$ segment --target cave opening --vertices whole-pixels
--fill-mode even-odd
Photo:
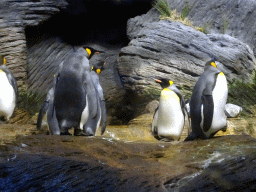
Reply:
[[[57,14],[37,26],[30,26],[25,29],[27,44],[28,48],[37,43],[52,37],[58,37],[68,44],[73,45],[79,45],[87,43],[96,43],[126,46],[129,42],[126,33],[127,20],[138,15],[144,14],[152,8],[152,0],[66,0],[69,4]]]

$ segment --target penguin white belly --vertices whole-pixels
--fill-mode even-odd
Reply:
[[[215,86],[212,93],[213,98],[214,108],[212,123],[210,128],[205,134],[206,137],[209,138],[211,134],[216,132],[223,128],[227,125],[227,118],[224,111],[227,99],[228,93],[227,81],[225,76],[222,72],[220,73],[219,73],[217,77]],[[201,128],[203,124],[204,123],[201,123]],[[203,107],[202,106],[202,110],[201,113],[203,111]]]
[[[100,127],[101,117],[101,108],[99,107],[100,108],[99,111],[100,111],[99,114],[99,119],[98,120],[96,129],[95,134],[95,136],[97,132],[99,127]]]
[[[171,90],[165,89],[161,93],[161,95],[159,105],[157,123],[157,128],[158,136],[162,137],[166,137],[170,139],[177,140],[179,139],[183,129],[184,125],[184,118],[180,104],[180,100],[176,93]]]
[[[10,117],[11,117],[14,111],[16,103],[15,92],[12,86],[9,82],[5,73],[6,72],[0,71],[0,108],[0,116],[4,116],[8,121]]]
[[[83,130],[83,124],[84,126],[87,121],[89,116],[89,111],[88,98],[86,94],[86,104],[84,109],[81,115],[80,125],[80,129]]]

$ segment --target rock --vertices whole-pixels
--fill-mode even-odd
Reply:
[[[17,81],[18,87],[26,87],[25,82],[27,78],[26,63],[27,56],[26,43],[25,27],[37,25],[44,21],[48,19],[53,15],[59,12],[61,8],[64,8],[67,4],[64,0],[56,1],[50,0],[46,0],[42,2],[38,2],[26,0],[18,1],[11,1],[5,0],[0,2],[0,46],[1,54],[5,55],[7,62],[7,66],[12,72]]]
[[[238,116],[242,111],[243,110],[242,107],[238,106],[234,104],[229,103],[225,105],[225,114],[226,114],[228,118],[233,118]]]
[[[256,50],[256,25],[255,21],[256,13],[254,10],[256,9],[256,2],[253,0],[242,1],[238,0],[214,0],[210,1],[198,0],[167,0],[172,9],[177,9],[177,11],[181,13],[185,6],[188,5],[190,9],[188,16],[189,20],[191,20],[195,26],[202,26],[206,27],[212,33],[217,33],[222,34],[224,33],[236,38],[249,45],[252,49]],[[225,21],[227,25],[226,29],[224,29],[224,25]],[[256,54],[256,52],[253,53]]]
[[[212,34],[207,35],[183,24],[166,20],[156,21],[148,20],[148,16],[144,15],[130,19],[127,26],[128,36],[133,38],[127,46],[121,49],[119,60],[119,72],[125,90],[130,93],[130,98],[133,102],[133,106],[140,110],[141,106],[158,97],[160,92],[160,86],[153,82],[149,77],[154,76],[169,77],[184,94],[186,99],[202,72],[205,62],[209,60],[213,57],[223,64],[224,71],[230,83],[235,79],[250,81],[253,72],[256,68],[256,60],[249,46],[234,38],[228,35]],[[152,15],[155,12],[151,11],[146,14]]]
[[[159,102],[160,101],[154,100],[152,101],[146,105],[144,113],[153,113],[153,115],[155,111],[159,104]]]
[[[67,44],[63,42],[58,38],[50,38],[50,39],[36,43],[28,48],[27,68],[28,72],[28,76],[27,80],[28,90],[34,92],[38,93],[42,95],[46,94],[50,88],[54,74],[58,71],[59,64],[69,55],[74,52],[73,46]]]

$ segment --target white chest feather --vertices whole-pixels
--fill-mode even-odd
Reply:
[[[10,118],[15,108],[15,103],[16,101],[15,94],[14,90],[12,86],[9,82],[6,75],[3,71],[0,71],[0,116],[3,116],[8,119]]]
[[[158,112],[157,117],[157,129],[158,135],[163,137],[167,137],[171,139],[178,140],[180,137],[184,124],[184,118],[180,104],[180,100],[176,93],[170,90],[166,89],[164,89],[161,93]]]
[[[83,129],[83,127],[87,121],[89,116],[89,111],[88,98],[86,94],[86,104],[84,109],[81,115],[80,128],[82,131]]]
[[[217,77],[215,86],[212,93],[214,106],[214,110],[212,122],[211,127],[205,134],[208,137],[213,133],[225,127],[227,123],[226,118],[227,118],[224,111],[227,100],[228,92],[227,81],[225,76],[223,73],[219,73]],[[204,123],[201,123],[201,128],[203,124]],[[203,106],[202,108],[202,113],[203,111]]]

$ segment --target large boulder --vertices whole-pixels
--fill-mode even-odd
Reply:
[[[235,79],[250,81],[252,73],[256,68],[256,60],[252,51],[249,46],[235,38],[228,35],[214,34],[205,34],[192,28],[179,23],[168,20],[160,20],[156,18],[157,10],[151,10],[145,15],[136,17],[129,20],[127,29],[128,35],[131,39],[130,43],[122,49],[119,55],[119,73],[124,86],[124,89],[132,95],[131,99],[137,109],[140,109],[146,103],[159,95],[160,86],[150,79],[151,76],[169,77],[179,87],[186,96],[190,95],[187,93],[192,89],[203,70],[205,62],[214,58],[223,64],[223,68],[229,82],[231,82]]]
[[[172,9],[177,9],[181,13],[185,6],[189,6],[190,10],[187,17],[192,21],[195,26],[202,26],[206,27],[212,33],[218,33],[222,34],[224,33],[236,38],[249,45],[253,50],[256,55],[256,21],[255,23],[256,13],[255,11],[256,7],[256,1],[252,0],[241,1],[239,0],[214,0],[210,1],[200,0],[167,0]]]

